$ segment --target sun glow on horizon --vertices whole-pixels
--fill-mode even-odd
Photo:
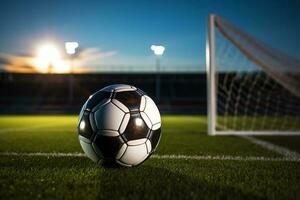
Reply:
[[[70,66],[62,57],[62,55],[58,48],[53,44],[47,44],[40,46],[37,51],[37,55],[34,63],[36,70],[42,73],[69,73],[71,70]]]

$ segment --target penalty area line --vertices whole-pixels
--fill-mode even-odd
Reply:
[[[154,159],[158,159],[181,160],[216,160],[247,161],[294,161],[299,162],[300,160],[299,158],[291,158],[283,157],[278,158],[274,157],[252,156],[240,156],[218,155],[212,156],[206,155],[208,156],[200,155],[174,155],[176,154],[164,155],[155,154],[150,157],[150,158]],[[8,152],[0,152],[0,156],[18,156],[39,157],[37,156],[44,157],[85,157],[87,156],[83,153],[65,153],[55,152],[51,153],[37,152],[28,153]]]

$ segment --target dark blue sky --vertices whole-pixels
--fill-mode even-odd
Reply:
[[[144,64],[151,64],[152,59],[151,44],[161,44],[166,46],[166,51],[164,57],[164,62],[169,65],[189,64],[198,66],[204,69],[206,29],[207,17],[209,13],[215,13],[223,17],[250,34],[277,48],[300,58],[300,11],[300,1],[294,0],[237,0],[173,1],[114,1],[110,0],[104,1],[48,0],[1,0],[0,13],[0,53],[32,54],[39,43],[49,40],[61,43],[74,40],[79,41],[81,46],[98,48],[102,51],[113,51],[117,52],[114,58],[107,58],[103,63]]]

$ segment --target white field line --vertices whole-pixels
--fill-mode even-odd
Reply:
[[[190,155],[161,155],[155,154],[151,156],[151,158],[156,159],[160,159],[181,160],[223,160],[244,161],[294,161],[299,162],[300,160],[299,158],[282,158],[270,157],[248,156],[240,156],[218,155],[212,156]],[[34,157],[38,156],[43,157],[86,157],[84,153],[61,153],[57,152],[51,153],[36,152],[30,153],[5,152],[0,152],[0,156],[18,156],[22,157],[23,156]]]
[[[287,148],[279,146],[269,142],[252,137],[248,136],[244,136],[240,135],[238,136],[247,140],[252,143],[256,144],[264,148],[280,154],[284,156],[285,158],[289,159],[293,159],[300,160],[300,154],[297,153],[297,152],[290,150]]]
[[[20,157],[24,156],[33,157],[37,156],[46,157],[85,157],[87,156],[83,153],[76,153],[78,152],[72,153],[66,153],[56,152],[50,153],[52,152],[47,153],[43,152],[33,152],[29,153],[15,152],[0,152],[0,156],[20,156]]]

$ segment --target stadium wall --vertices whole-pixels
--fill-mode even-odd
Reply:
[[[76,74],[72,75],[68,74],[18,74],[0,73],[0,114],[71,114],[78,113],[81,107],[89,96],[98,90],[108,85],[120,83],[129,84],[136,86],[143,90],[155,100],[155,86],[156,74],[143,74],[139,73],[127,74],[105,73],[107,74]],[[161,75],[161,92],[160,101],[156,101],[162,113],[177,114],[206,114],[206,77],[205,73],[165,73]],[[69,99],[69,84],[70,76],[73,76],[74,84],[74,97],[72,103]]]

